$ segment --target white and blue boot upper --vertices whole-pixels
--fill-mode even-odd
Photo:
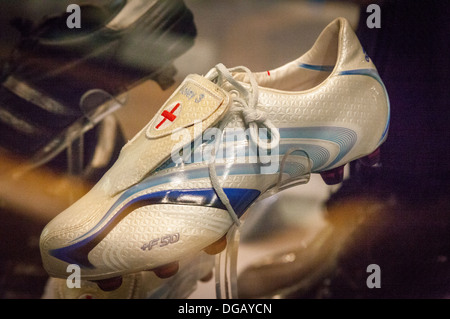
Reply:
[[[163,266],[183,259],[204,249],[224,236],[233,224],[239,224],[240,219],[255,201],[290,186],[307,182],[310,173],[321,173],[325,180],[340,171],[345,164],[374,153],[387,137],[389,122],[389,102],[386,90],[373,64],[346,20],[339,17],[325,28],[311,49],[298,59],[273,70],[253,73],[244,67],[228,69],[220,63],[204,76],[189,75],[144,128],[124,146],[116,163],[87,194],[51,221],[42,232],[40,245],[43,263],[50,276],[67,277],[67,265],[74,264],[80,266],[82,278],[88,280],[99,280]]]

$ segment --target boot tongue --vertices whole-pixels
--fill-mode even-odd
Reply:
[[[229,95],[221,88],[207,79],[197,75],[189,75],[160,109],[146,127],[124,146],[118,159],[114,165],[104,176],[98,185],[110,195],[116,194],[140,182],[171,156],[176,147],[190,143],[207,129],[217,123],[223,116],[229,107],[230,101]]]
[[[146,132],[147,139],[155,139],[169,135],[182,128],[186,128],[200,122],[203,122],[211,116],[217,112],[222,114],[224,110],[219,108],[224,104],[228,104],[228,96],[224,90],[207,79],[198,75],[189,75],[165,103],[150,122],[147,127]]]

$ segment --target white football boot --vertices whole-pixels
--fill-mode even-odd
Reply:
[[[242,216],[255,201],[290,186],[307,182],[310,173],[320,173],[327,183],[337,183],[342,180],[343,166],[352,161],[363,158],[369,165],[375,162],[379,146],[386,140],[389,123],[389,103],[387,93],[374,65],[360,44],[348,21],[339,17],[325,28],[311,49],[298,59],[276,69],[252,74],[245,66],[229,69],[219,63],[206,76],[189,75],[143,130],[124,146],[118,160],[89,193],[55,218],[43,230],[40,243],[43,263],[50,276],[66,278],[69,264],[80,265],[83,280],[102,280],[150,269],[170,273],[179,260],[203,250],[215,254],[223,246],[223,239],[233,224],[239,225]]]

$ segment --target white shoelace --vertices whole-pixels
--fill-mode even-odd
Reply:
[[[222,135],[216,140],[209,165],[209,175],[212,186],[221,201],[228,211],[234,223],[239,226],[240,224],[239,218],[231,205],[227,195],[224,191],[216,171],[215,164],[216,155],[223,138],[224,130],[233,115],[241,113],[245,123],[249,128],[249,135],[253,143],[259,147],[266,149],[271,149],[278,146],[280,138],[279,131],[268,118],[266,112],[257,109],[259,92],[258,85],[254,76],[248,68],[242,66],[228,69],[222,64],[217,64],[205,77],[216,81],[217,85],[222,86],[226,81],[232,85],[236,90],[232,93],[231,109],[221,123],[219,128]],[[237,71],[246,72],[250,85],[250,89],[248,89],[234,78],[231,73]],[[258,130],[261,125],[270,130],[271,138],[271,142],[265,142],[260,139]]]

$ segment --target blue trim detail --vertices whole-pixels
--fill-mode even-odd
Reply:
[[[122,194],[94,227],[86,233],[72,240],[71,242],[77,241],[84,237],[90,236],[93,233],[114,213],[119,206],[129,198],[142,191],[160,185],[168,183],[204,178],[209,177],[209,173],[208,168],[202,167],[189,170],[182,172],[176,172],[159,176],[151,176],[136,185],[131,187]],[[244,174],[254,175],[261,174],[261,167],[256,164],[234,164],[231,170],[223,165],[217,165],[216,170],[218,176],[223,176],[226,169],[227,175],[246,175]]]
[[[334,70],[335,66],[336,65],[315,65],[303,63],[301,63],[300,62],[299,67],[311,70],[317,71],[321,71],[330,72]]]
[[[70,264],[75,264],[83,268],[93,269],[94,267],[90,262],[88,258],[88,252],[84,253],[84,247],[89,247],[90,244],[93,243],[95,238],[89,237],[77,243],[64,247],[56,249],[50,250],[49,254],[54,257]]]
[[[377,81],[384,87],[384,85],[376,69],[371,69],[367,68],[369,69],[360,69],[348,70],[339,72],[339,75],[361,75],[368,76],[376,80]]]
[[[96,232],[90,236],[78,242],[62,248],[54,249],[49,252],[54,257],[72,264],[76,264],[84,268],[94,268],[88,258],[88,254],[117,224],[133,211],[141,207],[150,205],[165,204],[201,206],[212,207],[225,210],[226,209],[213,189],[201,189],[191,190],[182,189],[180,190],[166,190],[148,194],[144,194],[133,199],[126,203],[120,210],[115,213],[111,219]],[[237,215],[240,218],[251,204],[259,197],[260,191],[252,189],[224,188],[224,191]],[[114,205],[105,216],[110,214],[116,205]]]
[[[388,119],[385,128],[379,142],[380,145],[386,139],[389,128],[390,120],[390,101],[388,93],[386,88],[383,82],[376,69],[371,69],[367,68],[369,69],[358,69],[343,71],[340,72],[339,75],[357,75],[368,76],[376,80],[382,87],[386,95],[388,107]]]
[[[355,144],[357,140],[357,136],[356,132],[350,129],[341,127],[335,127],[320,126],[316,127],[287,128],[280,129],[280,138],[290,138],[313,139],[319,139],[328,141],[333,142],[339,145],[340,150],[338,156],[326,167],[330,167],[338,162],[352,149]],[[326,168],[322,168],[322,170],[326,170]]]

